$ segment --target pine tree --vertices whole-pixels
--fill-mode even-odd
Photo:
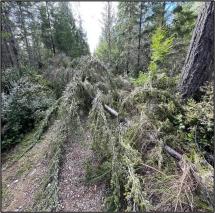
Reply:
[[[138,2],[120,2],[118,6],[118,13],[117,22],[116,26],[117,46],[119,50],[119,55],[120,59],[119,64],[120,69],[125,70],[125,75],[129,74],[129,73],[134,71],[133,66],[136,56],[134,53],[136,48],[133,44],[135,36],[134,35],[135,27],[139,26],[138,25]]]
[[[72,12],[69,8],[69,3],[65,2],[60,2],[59,1],[57,10],[54,16],[54,40],[58,51],[63,52],[70,56],[74,58],[79,56],[82,55],[82,51],[79,46],[84,47],[84,48],[87,53],[88,49],[81,32],[80,31],[76,26],[74,17],[73,16]]]
[[[4,3],[2,9],[2,24],[1,28],[2,38],[1,46],[2,54],[1,53],[2,59],[2,68],[4,69],[11,66],[18,67],[19,67],[19,61],[18,46],[15,38],[13,32],[12,27],[12,23],[10,19],[9,20],[9,16],[11,12],[11,7],[12,7],[11,3]]]
[[[106,2],[104,8],[102,15],[103,16],[102,25],[103,23],[102,31],[102,35],[101,33],[99,44],[96,50],[96,55],[102,60],[110,65],[113,63],[114,53],[114,34],[113,36],[114,31],[115,19],[115,15],[113,10],[113,6],[111,2]]]
[[[39,10],[40,10],[41,28],[41,35],[42,41],[47,49],[52,49],[53,54],[55,55],[55,46],[53,37],[52,33],[53,34],[51,25],[51,21],[50,12],[49,13],[50,8],[49,7],[53,8],[53,7],[50,3],[46,2],[45,6],[44,4],[41,5]]]

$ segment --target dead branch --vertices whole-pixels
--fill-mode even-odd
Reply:
[[[108,106],[109,105],[104,104],[104,107],[106,110],[107,111],[113,116],[116,117],[118,117],[119,113],[115,110]]]
[[[169,146],[168,145],[164,145],[164,147],[165,151],[173,157],[177,159],[177,160],[181,160],[182,159],[182,155],[180,154]]]

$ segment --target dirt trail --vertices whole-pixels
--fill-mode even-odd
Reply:
[[[11,166],[7,167],[7,161],[2,166],[2,183],[3,187],[2,192],[3,190],[2,211],[32,211],[32,207],[35,195],[39,187],[42,180],[48,169],[48,161],[47,157],[50,151],[50,145],[52,140],[55,136],[58,125],[57,124],[58,121],[55,122],[48,130],[42,138],[42,141],[38,143],[28,152],[20,159]]]
[[[56,139],[58,133],[59,121],[55,121],[53,125],[46,132],[39,143],[38,143],[20,159],[7,168],[9,161],[6,161],[2,166],[2,183],[3,187],[2,192],[3,192],[2,209],[4,211],[32,211],[36,193],[38,190],[49,168],[48,169],[52,144],[52,141]],[[104,184],[98,185],[85,185],[85,171],[84,164],[88,158],[92,155],[88,138],[89,136],[86,131],[86,139],[83,141],[74,141],[73,137],[64,144],[64,152],[59,177],[59,205],[58,210],[63,211],[102,211],[102,206],[105,188]]]
[[[87,212],[92,211],[97,212],[102,211],[105,186],[104,184],[96,185],[86,185],[84,181],[85,181],[85,173],[84,164],[89,157],[93,154],[90,148],[89,139],[88,141],[89,136],[87,132],[85,132],[86,138],[83,143],[78,142],[70,140],[65,144],[64,150],[64,160],[61,169],[59,180],[59,200],[60,202],[59,207],[59,211],[67,211],[74,212],[72,211],[78,212],[83,211]]]

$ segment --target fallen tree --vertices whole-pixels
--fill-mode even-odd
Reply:
[[[213,206],[213,175],[212,171],[213,171],[212,167],[203,159],[200,160],[204,163],[204,167],[208,168],[202,174],[202,165],[198,164],[197,160],[195,163],[194,163],[190,161],[186,154],[181,154],[173,148],[170,146],[164,143],[154,144],[154,146],[153,143],[147,145],[149,148],[149,146],[153,146],[154,148],[150,147],[152,154],[158,151],[154,151],[161,148],[160,152],[159,150],[160,155],[163,149],[167,154],[168,154],[174,158],[178,163],[177,164],[181,170],[182,175],[179,179],[174,181],[179,181],[178,192],[178,193],[175,197],[175,201],[173,202],[176,202],[175,207],[174,206],[175,211],[178,210],[179,206],[181,205],[180,196],[184,196],[188,192],[189,184],[193,185],[197,184],[199,189],[202,193],[202,196],[205,197],[211,209]],[[93,102],[94,102],[98,103],[100,100],[100,105],[98,108],[101,112],[101,116],[103,120],[104,118],[104,113],[102,116],[102,106],[106,112],[111,115],[112,118],[117,118],[117,122],[116,122],[118,126],[115,126],[115,122],[112,122],[112,125],[116,127],[113,127],[118,130],[122,128],[122,130],[119,130],[126,133],[122,133],[123,135],[132,130],[133,131],[139,136],[137,130],[133,129],[132,125],[134,125],[132,119],[130,122],[128,118],[127,118],[123,116],[113,108],[102,102],[102,98],[99,96],[100,97],[99,101],[98,98],[99,97],[95,97]],[[99,133],[96,131],[101,131],[97,129],[98,127],[103,125],[107,126],[108,124],[108,118],[106,118],[107,120],[105,120],[103,124],[98,124],[95,131],[97,132],[99,139],[96,139],[97,142],[94,142],[97,144],[95,150],[99,150],[100,149],[100,152],[103,153],[103,157],[107,155],[108,157],[109,150],[108,146],[109,141],[103,141],[106,137],[109,138],[109,136],[105,136],[103,131]],[[117,144],[118,142],[114,145],[116,147],[113,149],[117,149],[121,150],[125,149],[120,155],[126,156],[128,151],[129,149],[130,151],[128,152],[135,152],[131,147],[129,148],[125,148],[124,142],[121,143],[123,144]],[[143,208],[144,209],[137,207],[137,206],[142,204],[138,204],[138,202],[135,204],[136,208],[132,210],[151,209],[150,208],[146,203],[148,202],[146,196],[145,199],[139,202],[144,203]],[[140,164],[152,169],[162,174],[163,173],[153,166],[143,163],[138,162],[140,163]],[[106,131],[108,131],[110,135],[111,138],[114,135],[113,130],[110,129]],[[196,189],[195,188],[190,191],[189,192],[191,197],[194,195],[192,195]],[[133,135],[130,142],[126,143],[133,144],[132,140],[136,140],[134,136]],[[108,166],[108,171],[105,176],[111,172],[113,173],[113,169],[112,171]],[[132,158],[127,156],[126,158],[128,157],[130,163],[133,161]],[[94,116],[98,119],[99,114],[96,113]],[[125,125],[125,122],[127,125],[122,126],[122,119]],[[159,135],[159,130],[156,130],[156,134]],[[191,209],[192,207],[193,203],[189,203]],[[140,181],[138,176],[137,175],[138,181],[137,179],[138,183]],[[140,137],[141,139],[141,134],[144,132],[140,132]],[[132,154],[138,158],[140,158],[135,155],[137,154]],[[118,146],[122,146],[121,148],[117,148]],[[150,160],[150,156],[149,154],[148,160]],[[101,148],[102,146],[107,147],[105,148]],[[150,122],[148,119],[146,122]],[[138,143],[138,141],[137,141],[133,143]],[[106,152],[106,155],[104,155],[104,152]],[[161,207],[157,208],[161,210]],[[99,143],[103,143],[99,145],[98,146]],[[100,139],[102,142],[99,142]],[[119,140],[123,140],[125,139],[121,139]],[[134,168],[130,168],[131,170]],[[134,196],[138,196],[140,195],[136,195]],[[104,179],[104,176],[100,176],[103,177]],[[94,110],[96,110],[95,107]],[[102,156],[102,154],[99,155]],[[111,186],[114,187],[114,185]],[[140,130],[143,131],[145,130]],[[158,139],[153,139],[156,140]],[[150,149],[149,152],[150,154]]]
[[[148,211],[153,210],[166,211],[205,210],[206,207],[200,207],[198,201],[193,201],[194,198],[206,203],[207,208],[211,210],[212,186],[213,180],[212,172],[213,170],[207,162],[202,164],[203,160],[199,153],[195,149],[191,148],[184,143],[184,133],[186,129],[180,129],[182,124],[183,116],[186,116],[186,111],[178,99],[167,91],[159,89],[150,89],[137,87],[131,91],[132,86],[125,80],[120,77],[112,77],[112,74],[102,65],[97,61],[87,58],[85,63],[76,65],[73,71],[71,79],[64,92],[58,106],[58,112],[65,126],[65,133],[70,134],[75,132],[82,134],[81,129],[81,119],[84,111],[86,121],[90,128],[92,144],[92,148],[95,157],[88,162],[98,162],[87,166],[87,177],[89,181],[106,181],[109,191],[106,200],[106,209],[113,211]],[[168,191],[174,192],[169,195]],[[109,77],[103,74],[106,73]]]

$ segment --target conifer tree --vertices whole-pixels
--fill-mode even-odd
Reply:
[[[83,41],[84,38],[82,38],[80,30],[76,27],[75,20],[73,16],[72,12],[69,8],[69,3],[67,2],[60,2],[59,1],[57,10],[54,16],[54,40],[56,44],[56,49],[57,47],[58,51],[63,52],[70,56],[74,58],[79,56],[83,54],[81,53],[80,48],[80,44],[84,45],[87,53],[87,51],[86,42]]]

